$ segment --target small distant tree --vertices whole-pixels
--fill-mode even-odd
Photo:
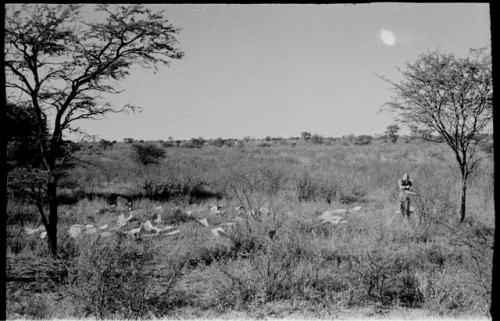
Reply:
[[[195,148],[199,148],[203,147],[203,146],[206,142],[206,140],[204,138],[200,137],[198,138],[191,138],[190,143],[191,146]]]
[[[165,158],[166,153],[164,149],[152,143],[136,143],[132,145],[134,152],[134,157],[137,162],[142,165],[146,166],[159,163],[161,159]]]
[[[392,142],[392,143],[396,143],[399,137],[398,133],[400,129],[400,128],[397,124],[394,124],[387,126],[385,133],[386,138]]]
[[[322,144],[323,142],[323,137],[317,134],[313,134],[311,138],[311,142],[314,144]]]
[[[104,150],[105,150],[112,147],[113,146],[113,142],[103,139],[100,139],[102,140],[99,140],[99,147]]]
[[[212,143],[214,146],[219,147],[219,148],[223,146],[225,142],[221,137],[217,137],[219,138],[214,139]]]
[[[301,137],[304,141],[308,141],[310,140],[312,136],[311,133],[307,132],[301,132]]]
[[[466,202],[467,180],[480,160],[476,153],[476,148],[484,137],[483,132],[490,129],[493,115],[492,94],[493,94],[491,57],[484,49],[470,50],[470,57],[458,58],[453,55],[434,52],[421,55],[417,62],[406,64],[406,70],[401,71],[403,78],[398,84],[385,79],[392,84],[396,97],[390,102],[386,104],[387,109],[396,114],[399,120],[403,123],[420,126],[429,131],[428,139],[432,139],[431,132],[437,132],[450,147],[455,155],[460,171],[461,185],[460,222],[464,221],[466,214]]]
[[[374,138],[370,135],[360,135],[356,137],[354,141],[354,144],[359,145],[368,145],[372,143],[373,139]]]

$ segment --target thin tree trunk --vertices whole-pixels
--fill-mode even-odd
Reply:
[[[49,182],[47,186],[47,191],[49,206],[49,220],[47,228],[47,234],[49,245],[49,249],[52,256],[57,257],[57,226],[58,216],[57,209],[58,211],[57,194],[57,184],[54,182]]]
[[[460,223],[463,223],[465,219],[466,213],[466,198],[467,184],[466,186],[467,175],[463,174],[462,175],[462,179],[461,198],[460,217]]]

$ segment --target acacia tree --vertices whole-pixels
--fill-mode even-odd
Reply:
[[[387,127],[385,133],[385,137],[389,139],[393,144],[396,143],[399,137],[398,133],[400,129],[400,127],[396,124],[392,124],[388,126]]]
[[[459,58],[451,54],[433,52],[421,55],[416,62],[407,64],[405,70],[398,69],[402,74],[402,80],[398,83],[385,79],[392,84],[395,95],[390,103],[386,104],[387,109],[397,115],[399,121],[408,125],[416,125],[439,135],[450,147],[453,151],[460,169],[461,187],[460,222],[464,221],[466,214],[466,202],[467,180],[480,160],[475,149],[485,136],[481,134],[491,129],[493,113],[492,98],[493,93],[491,67],[491,56],[487,53],[486,48],[470,50],[470,56],[465,58]]]
[[[163,12],[153,12],[141,5],[97,5],[95,9],[97,20],[92,22],[84,21],[80,13],[81,6],[68,4],[54,5],[24,5],[7,5],[5,29],[5,63],[7,98],[32,108],[36,117],[37,129],[36,143],[40,153],[38,160],[44,172],[48,211],[48,217],[43,207],[39,208],[42,222],[47,231],[50,253],[57,255],[57,186],[65,160],[58,157],[63,143],[63,137],[66,133],[80,130],[74,124],[81,119],[98,119],[109,113],[135,109],[130,105],[116,108],[104,101],[103,94],[116,94],[120,92],[114,88],[118,81],[124,79],[134,65],[149,68],[182,58],[183,52],[176,48],[177,41],[175,36],[179,31],[166,18]]]

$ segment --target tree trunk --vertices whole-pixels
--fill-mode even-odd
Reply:
[[[461,198],[460,217],[460,223],[463,223],[465,219],[466,211],[466,192],[467,188],[466,183],[467,177],[468,176],[463,173],[462,175],[462,179]]]
[[[47,184],[47,193],[49,205],[49,216],[47,230],[47,234],[49,246],[50,253],[55,257],[57,256],[57,227],[58,215],[57,211],[58,207],[57,196],[57,186],[56,182],[52,181]]]

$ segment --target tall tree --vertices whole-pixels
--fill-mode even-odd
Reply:
[[[421,55],[416,62],[407,64],[405,70],[399,70],[402,74],[402,80],[398,83],[385,79],[393,85],[395,96],[392,101],[386,104],[387,109],[396,114],[400,122],[410,125],[418,125],[440,135],[453,151],[459,166],[461,183],[460,222],[464,221],[466,214],[466,202],[467,180],[480,160],[476,152],[476,147],[484,137],[483,132],[491,129],[493,113],[492,98],[493,94],[491,56],[486,49],[471,49],[469,57],[459,58],[452,54],[433,52]]]
[[[52,5],[24,5],[7,5],[5,29],[5,61],[7,96],[9,100],[15,99],[18,105],[26,105],[34,110],[37,126],[37,145],[41,155],[38,159],[46,177],[46,193],[48,205],[48,217],[43,208],[39,208],[42,221],[47,231],[50,251],[55,256],[57,252],[57,188],[65,158],[58,157],[63,144],[63,135],[68,132],[80,130],[74,124],[80,119],[98,119],[109,113],[124,111],[135,107],[128,105],[117,108],[104,101],[102,94],[116,94],[121,92],[115,89],[117,82],[127,77],[132,66],[137,65],[147,68],[156,67],[160,63],[168,65],[172,60],[182,58],[183,52],[176,48],[177,41],[175,37],[179,30],[168,21],[163,12],[154,12],[142,5],[96,5],[96,17],[102,17],[94,22],[83,21],[80,12],[81,6],[68,4]]]

